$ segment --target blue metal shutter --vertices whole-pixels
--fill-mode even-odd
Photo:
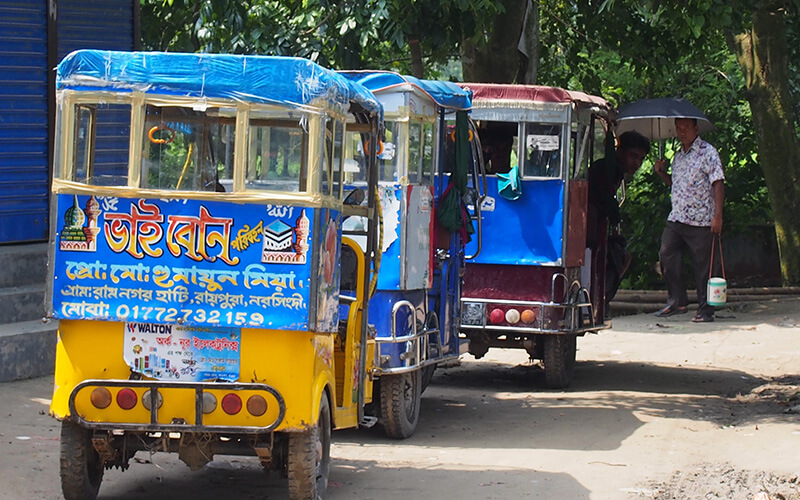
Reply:
[[[58,28],[59,60],[71,52],[79,49],[134,50],[134,2],[130,0],[58,0]]]
[[[45,0],[0,0],[0,243],[48,239],[48,114],[47,83],[47,21]]]
[[[84,49],[117,50],[134,50],[134,2],[129,0],[58,0],[58,29],[59,61],[73,50]],[[130,129],[130,106],[109,106],[98,111],[93,170],[95,175],[103,178],[116,179],[112,184],[116,184],[127,176]]]

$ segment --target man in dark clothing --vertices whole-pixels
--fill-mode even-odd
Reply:
[[[631,131],[619,135],[619,144],[613,156],[608,156],[596,161],[590,166],[588,174],[589,188],[589,226],[587,246],[595,251],[601,239],[608,234],[608,223],[615,229],[608,238],[605,278],[605,304],[606,308],[615,295],[625,271],[630,263],[631,257],[626,247],[625,239],[619,234],[618,225],[621,219],[619,204],[616,194],[625,176],[632,176],[640,167],[650,148],[650,141],[640,133]]]

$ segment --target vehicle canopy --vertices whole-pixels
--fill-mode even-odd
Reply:
[[[374,94],[409,91],[425,95],[439,106],[449,111],[467,111],[472,108],[471,93],[468,89],[464,89],[452,82],[427,80],[419,79],[415,77],[387,71],[343,71],[342,74],[362,85],[368,89]]]
[[[598,114],[610,115],[612,111],[611,105],[603,98],[578,91],[540,85],[512,85],[497,83],[462,83],[461,86],[472,91],[473,107],[478,108],[500,108],[539,109],[546,105],[572,104],[584,107],[595,107]]]
[[[306,107],[331,107],[345,113],[352,104],[369,113],[381,113],[381,106],[370,92],[338,74],[306,59],[287,57],[257,56],[222,54],[205,54],[80,50],[69,54],[57,67],[56,90],[70,89],[88,91],[138,92],[196,98],[222,98],[236,101]]]

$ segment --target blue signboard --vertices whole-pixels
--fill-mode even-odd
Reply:
[[[301,330],[309,329],[309,299],[311,283],[311,231],[315,208],[275,205],[238,204],[182,199],[137,199],[59,194],[52,305],[53,316],[60,319],[94,319],[133,322]],[[339,213],[324,209],[326,225],[336,227]],[[339,318],[326,318],[325,324],[336,324]],[[327,288],[336,283],[332,271],[329,282]],[[338,244],[327,250],[323,244],[323,250],[338,252]],[[333,294],[338,300],[338,286]]]

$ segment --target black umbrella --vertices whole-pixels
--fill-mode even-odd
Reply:
[[[697,119],[700,135],[706,132],[715,131],[715,127],[705,115],[690,102],[681,98],[670,98],[641,99],[622,107],[617,116],[618,125],[616,131],[620,133],[633,130],[643,134],[651,140],[660,140],[675,137],[676,133],[674,122],[675,118],[693,118]]]

